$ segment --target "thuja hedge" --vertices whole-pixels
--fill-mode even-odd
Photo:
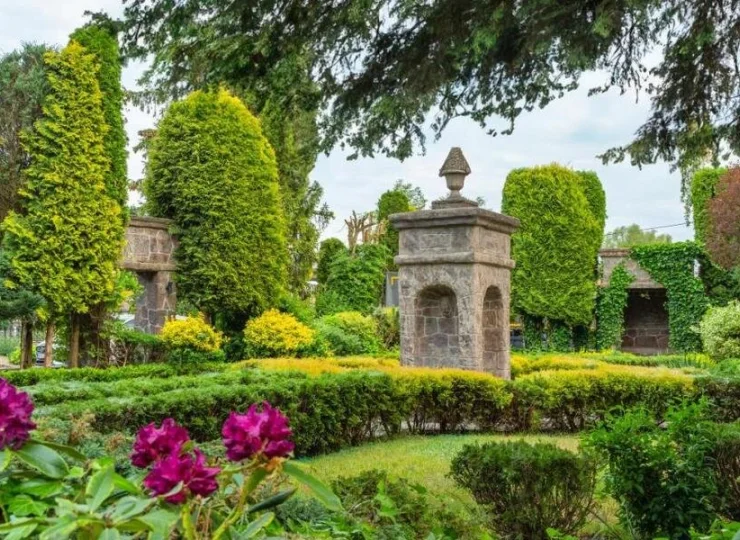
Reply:
[[[140,426],[170,416],[187,426],[194,438],[203,441],[218,439],[223,418],[232,410],[244,410],[249,404],[266,400],[279,407],[291,418],[299,456],[323,453],[405,431],[412,433],[453,432],[468,430],[579,430],[594,424],[615,408],[643,405],[661,416],[669,404],[706,394],[718,402],[717,415],[726,418],[737,417],[740,406],[740,382],[699,379],[670,369],[611,366],[591,361],[592,368],[561,371],[538,371],[508,382],[483,374],[450,370],[408,369],[380,363],[370,369],[343,362],[343,367],[332,361],[281,360],[273,362],[283,369],[270,370],[270,361],[260,361],[264,369],[249,369],[202,379],[202,384],[194,384],[197,377],[185,376],[172,381],[140,381],[129,388],[130,394],[117,397],[70,401],[54,406],[39,407],[38,414],[40,426],[53,422],[55,428],[85,416],[91,416],[90,430],[104,434],[118,432],[131,433]],[[99,389],[113,390],[111,385],[98,384]],[[305,367],[305,371],[289,366],[290,362]],[[317,365],[327,365],[325,373]]]

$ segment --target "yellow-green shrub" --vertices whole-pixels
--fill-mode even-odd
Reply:
[[[206,323],[202,317],[187,317],[186,319],[178,320],[170,320],[166,322],[161,332],[161,338],[169,349],[189,349],[202,352],[209,353],[215,352],[219,350],[223,341],[223,337],[222,333],[216,330]]]
[[[378,339],[376,322],[373,318],[354,311],[347,311],[325,316],[318,321],[317,328],[320,338],[327,342],[334,354],[341,356],[374,353],[379,351],[380,346]]]
[[[250,356],[270,357],[286,355],[295,355],[308,348],[314,340],[315,332],[311,328],[297,320],[294,316],[271,309],[248,322],[244,330],[246,346]]]

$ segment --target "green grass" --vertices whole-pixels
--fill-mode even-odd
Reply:
[[[327,482],[339,477],[354,476],[371,469],[387,470],[392,476],[405,478],[412,482],[425,486],[432,495],[447,496],[460,501],[471,502],[469,494],[456,486],[448,476],[451,459],[467,444],[493,441],[524,440],[531,443],[540,442],[551,442],[563,448],[576,451],[579,445],[578,437],[570,436],[525,435],[439,435],[435,436],[408,436],[384,442],[377,442],[302,461],[313,474]]]

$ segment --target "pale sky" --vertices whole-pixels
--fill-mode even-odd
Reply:
[[[436,175],[451,146],[461,146],[473,170],[462,193],[469,198],[484,197],[488,208],[499,211],[502,189],[507,173],[514,168],[557,162],[578,169],[590,169],[598,173],[607,195],[607,231],[619,226],[637,223],[644,228],[683,223],[684,211],[680,198],[680,178],[663,163],[639,169],[626,163],[604,166],[595,156],[610,147],[628,142],[634,132],[647,117],[649,104],[644,95],[637,103],[634,95],[620,95],[616,92],[588,98],[586,92],[588,87],[603,80],[598,73],[584,76],[582,88],[540,110],[523,114],[511,136],[490,137],[474,122],[464,119],[453,121],[438,142],[429,134],[426,155],[413,157],[403,162],[380,157],[350,161],[339,151],[320,156],[312,175],[324,188],[326,201],[337,217],[324,234],[345,239],[344,218],[353,211],[372,211],[379,196],[399,178],[421,187],[429,201],[441,197],[446,193],[445,182]],[[0,0],[0,54],[9,52],[27,41],[63,46],[74,29],[85,22],[84,11],[104,11],[115,17],[122,13],[121,0]],[[154,127],[157,119],[135,108],[128,107],[125,112],[130,147],[137,143],[139,130]],[[143,65],[129,65],[124,70],[124,86],[133,90]],[[130,179],[142,177],[142,157],[130,151],[128,162]],[[690,227],[681,226],[658,231],[669,234],[676,240],[690,239],[694,236]]]

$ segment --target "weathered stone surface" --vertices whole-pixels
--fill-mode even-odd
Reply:
[[[510,259],[510,235],[519,224],[516,219],[473,206],[457,206],[435,205],[434,209],[393,215],[389,218],[399,233],[399,254],[395,260],[398,268],[401,332],[401,360],[404,365],[435,367],[452,367],[490,372],[504,378],[510,378],[509,345],[510,274],[515,263]]]
[[[175,314],[176,306],[176,293],[172,275],[176,267],[174,255],[177,244],[176,240],[168,231],[171,222],[167,219],[132,217],[126,232],[126,242],[120,267],[136,273],[144,292],[137,301],[134,324],[138,328],[146,332],[155,333],[159,332],[167,318]]]
[[[606,286],[609,282],[612,272],[619,264],[623,264],[626,270],[632,274],[635,278],[630,287],[632,289],[660,289],[664,286],[657,282],[644,270],[639,265],[635,260],[630,258],[629,253],[629,249],[602,249],[599,253],[602,263],[603,269],[601,285]]]

